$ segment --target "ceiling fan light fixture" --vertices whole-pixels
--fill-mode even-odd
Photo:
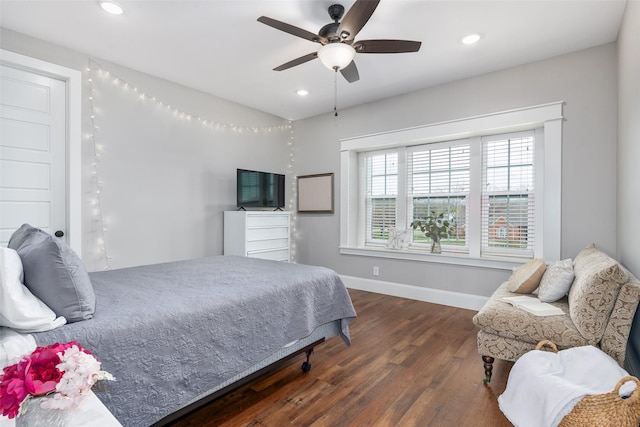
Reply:
[[[355,50],[351,45],[344,43],[329,43],[320,48],[317,53],[320,60],[326,67],[332,70],[340,70],[348,66],[352,61],[355,55]]]

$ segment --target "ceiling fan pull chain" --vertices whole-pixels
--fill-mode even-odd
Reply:
[[[338,82],[337,84],[338,79],[337,78],[338,69],[336,66],[334,76],[334,114],[336,118],[338,116],[337,107],[337,88]]]

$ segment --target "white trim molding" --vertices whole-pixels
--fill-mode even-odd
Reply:
[[[561,202],[563,101],[550,103],[404,129],[345,139],[341,139],[340,244],[341,254],[391,257],[417,261],[416,254],[412,254],[407,251],[399,251],[391,256],[371,247],[365,247],[361,234],[362,223],[359,219],[359,174],[358,153],[366,151],[379,150],[421,144],[536,129],[536,137],[542,141],[541,150],[536,155],[537,172],[542,174],[541,187],[536,190],[542,197],[539,213],[542,217],[539,222],[542,239],[535,252],[536,257],[543,258],[549,262],[561,259]],[[484,257],[466,260],[461,257],[422,257],[417,260],[439,263],[454,263],[503,268],[522,260],[491,260]]]
[[[478,311],[482,308],[489,298],[488,297],[423,287],[369,279],[351,276],[340,275],[341,278],[347,288],[360,290],[416,300],[466,309]]]
[[[82,253],[82,218],[81,167],[82,163],[81,156],[81,108],[82,96],[81,92],[82,78],[81,71],[62,66],[2,49],[0,49],[0,62],[9,65],[27,70],[65,82],[67,102],[66,122],[67,168],[66,175],[67,197],[67,233],[69,245],[80,257]]]

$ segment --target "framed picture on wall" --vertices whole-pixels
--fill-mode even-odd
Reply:
[[[321,174],[301,176],[297,176],[297,187],[298,191],[297,204],[297,211],[300,213],[334,213],[334,173]]]

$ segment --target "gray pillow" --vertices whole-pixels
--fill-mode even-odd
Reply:
[[[20,235],[22,241],[17,250],[23,265],[25,286],[36,296],[55,312],[57,316],[64,316],[68,323],[90,319],[95,311],[95,294],[88,274],[82,261],[68,245],[63,241],[50,235],[39,229],[31,227],[22,231],[25,235]]]
[[[26,223],[17,230],[12,234],[8,243],[8,248],[16,250],[20,247],[27,237],[31,232],[31,231],[37,229]]]

